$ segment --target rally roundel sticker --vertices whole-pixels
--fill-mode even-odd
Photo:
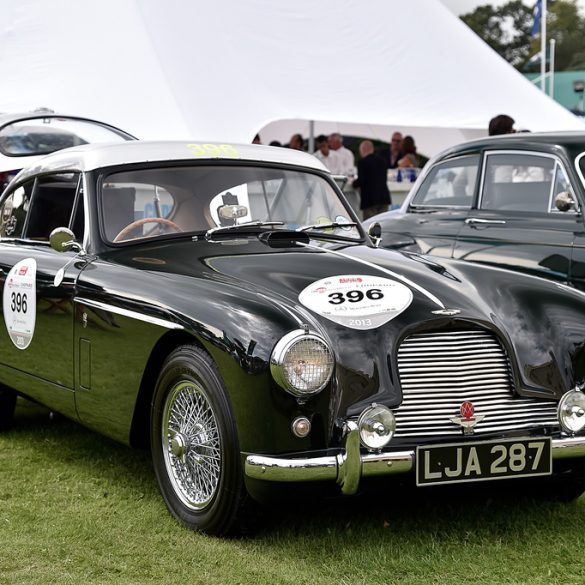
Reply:
[[[413,296],[411,290],[401,283],[384,278],[365,275],[338,275],[316,281],[304,289],[299,296],[299,301],[306,307],[330,320],[350,328],[363,330],[376,328],[391,320],[401,313],[411,304]]]
[[[11,340],[18,349],[26,349],[31,343],[34,333],[36,318],[36,261],[32,258],[28,258],[19,262],[11,269],[6,278],[3,294],[3,310],[5,322]]]

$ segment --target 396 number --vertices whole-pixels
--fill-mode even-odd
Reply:
[[[17,293],[11,292],[11,311],[19,313],[26,313],[28,305],[27,304],[27,293]]]
[[[229,157],[233,158],[238,156],[238,150],[231,145],[227,144],[218,144],[206,143],[204,144],[192,143],[187,145],[193,155],[200,157]]]
[[[330,293],[328,296],[330,300],[328,302],[335,305],[341,304],[345,302],[356,303],[360,302],[365,298],[372,300],[379,300],[384,296],[381,290],[373,288],[375,289],[368,289],[365,293],[360,290],[351,290],[345,293],[340,292]]]

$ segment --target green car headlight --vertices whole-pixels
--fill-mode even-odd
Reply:
[[[580,432],[585,426],[585,394],[579,390],[574,389],[564,394],[559,403],[558,410],[558,416],[561,427],[568,433],[573,434]]]
[[[318,335],[301,330],[295,330],[282,337],[273,350],[270,362],[271,372],[276,382],[287,391],[297,397],[306,397],[320,392],[328,384],[334,369],[334,359],[332,351],[326,341]]]

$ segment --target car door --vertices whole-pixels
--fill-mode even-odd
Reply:
[[[495,265],[562,282],[569,281],[572,247],[576,233],[583,230],[582,219],[575,209],[564,212],[558,211],[555,206],[555,196],[564,190],[573,192],[564,163],[557,155],[538,152],[500,150],[485,153],[478,204],[477,208],[471,210],[458,236],[454,251],[454,258]]]
[[[411,197],[405,213],[396,214],[382,223],[382,246],[406,251],[443,257],[451,257],[457,235],[462,227],[475,198],[477,177],[480,158],[478,154],[470,154],[449,159],[435,164],[428,172],[415,193]]]
[[[9,385],[24,385],[27,393],[47,405],[66,413],[74,414],[73,383],[73,300],[77,276],[84,265],[73,252],[58,253],[49,246],[49,235],[54,228],[63,226],[83,230],[84,210],[80,175],[72,173],[61,173],[37,178],[34,182],[17,187],[3,198],[0,208],[2,224],[0,228],[0,268],[2,272],[2,307],[4,326],[0,328],[0,362],[3,373],[9,372],[10,378]]]

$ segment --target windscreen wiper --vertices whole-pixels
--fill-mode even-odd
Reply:
[[[342,222],[344,223],[336,222],[332,222],[330,223],[324,223],[309,225],[300,227],[295,231],[300,231],[302,232],[314,229],[318,230],[323,229],[343,227],[354,227],[358,224],[354,222]]]
[[[204,237],[207,239],[226,233],[228,234],[236,232],[251,233],[257,232],[259,228],[271,228],[275,226],[281,226],[285,223],[281,221],[260,221],[254,220],[248,222],[226,226],[220,226],[207,230]]]

